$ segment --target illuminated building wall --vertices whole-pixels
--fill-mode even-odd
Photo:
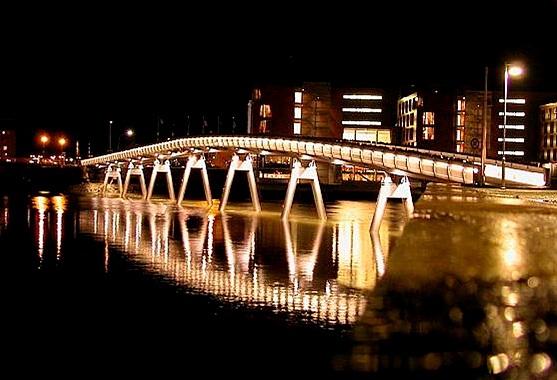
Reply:
[[[389,97],[382,90],[370,88],[343,88],[335,95],[337,96],[336,103],[340,103],[342,119],[342,139],[361,141],[384,143],[388,144],[393,142],[391,117],[392,105],[388,104]]]
[[[4,159],[14,157],[16,156],[16,134],[14,130],[0,129],[0,159]]]
[[[355,88],[339,86],[326,82],[305,82],[298,85],[266,85],[254,89],[252,96],[252,107],[253,133],[293,136],[298,135],[316,137],[330,137],[361,141],[387,143],[393,142],[392,113],[394,116],[394,105],[389,102],[390,97],[383,90],[371,88]]]
[[[540,160],[546,162],[557,162],[557,102],[540,105],[539,109],[541,130],[540,131],[541,136],[540,153]]]
[[[456,150],[455,142],[456,138],[454,131],[454,124],[452,118],[452,95],[438,90],[431,91],[421,90],[399,98],[397,105],[397,124],[401,132],[401,144],[407,146],[451,152]]]

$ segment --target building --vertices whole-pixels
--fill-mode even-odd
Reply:
[[[555,94],[531,92],[518,92],[514,91],[508,95],[507,101],[506,124],[504,116],[505,101],[502,92],[488,92],[486,97],[485,91],[466,91],[464,96],[455,98],[454,114],[455,136],[455,151],[475,155],[480,155],[484,117],[484,100],[487,100],[486,124],[487,128],[486,151],[487,157],[501,159],[503,155],[503,145],[505,145],[505,159],[516,161],[536,161],[539,156],[539,148],[543,133],[540,134],[540,106]]]
[[[13,158],[16,156],[16,134],[14,130],[4,129],[0,129],[0,159]]]
[[[357,88],[337,86],[324,82],[305,82],[298,86],[292,85],[271,85],[261,86],[253,90],[251,99],[249,103],[248,120],[249,130],[253,133],[291,136],[298,135],[316,137],[343,138],[350,140],[387,143],[393,142],[393,131],[388,97],[383,90],[371,88]]]
[[[540,137],[541,135],[540,144],[540,160],[546,162],[557,162],[557,102],[542,104],[539,108],[540,122]]]
[[[454,131],[453,114],[453,104],[454,98],[452,94],[437,90],[420,90],[399,98],[397,105],[397,124],[401,132],[401,144],[407,146],[443,151],[456,151],[456,135]]]

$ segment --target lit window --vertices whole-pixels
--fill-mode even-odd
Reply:
[[[458,113],[460,114],[457,114],[457,125],[460,126],[464,126],[465,124],[465,116],[466,115]]]
[[[252,96],[253,100],[259,100],[261,97],[261,90],[256,88],[256,89],[253,90],[253,92]]]
[[[423,115],[423,124],[426,125],[434,125],[435,123],[435,117],[434,112],[424,112]]]
[[[269,131],[269,125],[268,120],[261,120],[259,124],[259,132],[262,133],[268,133]]]
[[[460,98],[457,102],[457,111],[464,111],[465,109],[465,102],[466,104],[465,100],[460,100]]]
[[[505,155],[516,156],[524,156],[524,151],[505,151]],[[498,151],[498,155],[502,155],[503,153],[503,151]]]
[[[382,110],[377,108],[369,108],[361,107],[359,108],[342,108],[343,113],[344,112],[363,113],[381,113]]]
[[[507,99],[507,104],[524,104],[526,103],[525,99]],[[504,99],[502,98],[500,98],[499,101],[499,103],[504,103]]]
[[[347,121],[342,121],[342,125],[355,125],[368,126],[373,125],[378,126],[382,125],[380,121],[371,121],[351,120],[345,120]]]
[[[295,107],[294,110],[294,118],[297,119],[301,119],[302,115],[302,108],[300,107]]]
[[[506,114],[508,116],[523,117],[525,116],[525,112],[511,112],[507,111]],[[499,112],[499,116],[504,116],[504,112]]]
[[[296,134],[300,134],[301,132],[301,123],[299,122],[294,122],[293,125],[293,133]]]
[[[267,104],[262,104],[260,107],[260,116],[264,118],[268,118],[272,116],[271,110],[271,106]]]
[[[525,128],[525,126],[523,125],[508,125],[507,123],[506,128],[506,129],[519,130],[524,130]],[[503,129],[505,127],[502,125],[498,125],[499,129]]]
[[[294,99],[295,103],[300,104],[302,103],[302,92],[300,91],[296,91],[294,94]]]
[[[456,132],[456,139],[457,141],[461,141],[463,140],[462,135],[462,131],[461,129],[457,129]]]
[[[505,138],[506,142],[524,143],[525,141],[525,139],[523,138],[511,138],[507,137]],[[498,138],[498,141],[501,142],[503,141],[503,138]]]
[[[423,130],[423,139],[426,140],[434,140],[435,136],[434,135],[434,127],[428,126],[430,127],[424,127]]]
[[[344,96],[343,94],[343,99],[358,100],[381,100],[383,96],[379,95],[361,94],[345,94]]]

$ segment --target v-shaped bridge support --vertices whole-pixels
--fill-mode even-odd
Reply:
[[[260,212],[261,208],[257,190],[257,188],[251,156],[248,154],[242,162],[237,155],[233,155],[231,161],[227,175],[220,204],[219,211],[223,212],[227,204],[233,179],[236,171],[243,171],[247,172],[248,183],[253,206],[256,212]]]
[[[111,184],[113,180],[116,179],[118,183],[119,193],[120,197],[123,192],[122,183],[121,170],[119,167],[115,167],[112,163],[111,165],[109,165],[106,172],[102,190],[101,196],[104,197],[106,192],[109,180],[110,180]]]
[[[371,225],[370,231],[374,234],[378,232],[384,215],[386,206],[388,199],[397,198],[403,200],[404,206],[407,214],[410,218],[413,214],[414,208],[411,194],[410,183],[407,177],[403,177],[398,185],[392,182],[390,176],[386,176],[382,182],[377,201],[376,206]]]
[[[209,206],[213,205],[212,204],[212,196],[209,182],[207,169],[205,159],[203,156],[199,157],[192,155],[188,158],[182,181],[177,200],[177,205],[181,205],[185,195],[185,191],[191,174],[192,169],[199,169],[201,172],[206,200]]]
[[[139,177],[141,188],[142,197],[144,200],[147,196],[147,191],[145,178],[143,170],[143,166],[140,164],[137,166],[130,162],[126,175],[123,192],[122,193],[122,198],[126,198],[127,192],[130,184],[131,176]]]
[[[319,219],[325,220],[327,217],[319,182],[316,165],[313,160],[305,169],[298,160],[295,160],[293,165],[281,216],[283,220],[288,219],[291,209],[297,185],[299,180],[305,180],[310,181]]]
[[[150,183],[146,199],[149,200],[151,199],[155,183],[156,178],[158,173],[166,173],[167,186],[170,200],[173,201],[175,200],[175,196],[170,168],[170,163],[167,159],[162,165],[158,159],[155,160],[153,170],[151,176]]]

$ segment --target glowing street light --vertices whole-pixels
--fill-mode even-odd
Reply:
[[[513,76],[517,77],[523,74],[523,69],[521,66],[505,63],[504,86],[504,99],[503,122],[503,127],[502,150],[502,160],[501,183],[501,188],[505,190],[505,176],[506,154],[506,135],[507,113],[507,107],[508,87],[509,77]]]
[[[49,138],[48,136],[43,134],[43,135],[40,136],[40,141],[42,144],[42,151],[43,157],[45,154],[45,147],[49,140]]]
[[[132,137],[134,135],[134,131],[132,129],[128,129],[127,131],[126,129],[126,134],[128,137]]]

